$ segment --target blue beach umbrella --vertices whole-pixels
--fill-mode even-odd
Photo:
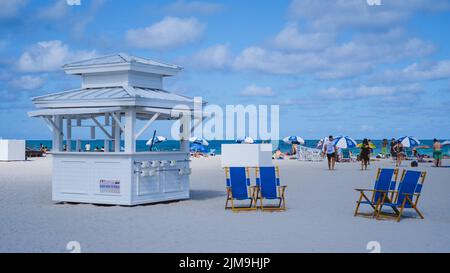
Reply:
[[[404,147],[408,148],[417,146],[421,143],[420,142],[417,138],[409,136],[405,136],[398,138],[397,142],[398,141],[400,141]]]
[[[305,142],[304,139],[298,136],[290,136],[285,138],[282,140],[286,143],[291,144],[298,144],[302,145],[306,143]]]
[[[192,152],[196,152],[207,153],[207,149],[204,145],[197,143],[192,143],[190,146],[190,151]]]
[[[196,137],[192,137],[188,140],[192,143],[199,144],[204,146],[208,146],[209,145],[208,141],[207,141],[203,138]]]
[[[333,141],[333,143],[336,147],[344,149],[355,148],[357,145],[356,141],[353,139],[347,136],[337,136]]]

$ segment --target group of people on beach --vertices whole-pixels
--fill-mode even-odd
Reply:
[[[406,157],[405,148],[401,140],[397,140],[393,137],[388,145],[388,139],[384,139],[382,143],[382,157],[387,157],[387,150],[389,144],[390,147],[390,155],[393,160],[395,160],[396,167],[401,166],[402,162]],[[327,156],[329,170],[334,170],[337,159],[338,148],[336,146],[333,142],[334,140],[333,136],[329,136],[323,143],[323,157]],[[359,147],[361,151],[359,155],[359,158],[361,162],[361,170],[367,170],[368,165],[370,165],[370,160],[373,150],[371,147],[371,141],[365,137]],[[433,143],[433,153],[434,163],[436,167],[442,167],[442,162],[443,156],[442,149],[442,145],[440,141],[434,138]],[[417,158],[421,158],[416,148],[413,148],[413,155]]]
[[[329,170],[334,170],[335,168],[335,164],[337,160],[338,151],[338,147],[334,144],[334,140],[333,136],[330,136],[324,141],[323,146],[323,157],[327,156],[328,166]],[[367,166],[370,165],[370,156],[372,152],[372,148],[370,146],[370,140],[366,138],[362,141],[362,143],[360,147],[361,151],[359,156],[361,163],[361,170],[367,170]]]

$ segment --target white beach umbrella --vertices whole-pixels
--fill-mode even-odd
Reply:
[[[238,143],[253,144],[255,142],[253,138],[249,137],[244,137],[246,138],[241,138],[236,140],[237,144]]]
[[[404,136],[399,138],[398,137],[398,141],[400,141],[404,147],[408,148],[417,146],[421,143],[420,142],[417,138],[410,136]]]
[[[297,144],[304,145],[305,143],[304,139],[298,136],[289,136],[285,138],[282,140],[286,143],[291,144]]]
[[[203,138],[196,137],[192,137],[188,140],[192,143],[200,144],[204,146],[208,146],[209,145],[208,141],[207,141]]]
[[[156,136],[155,139],[154,144],[160,143],[166,141],[167,139],[166,137],[162,136]],[[146,143],[147,146],[151,146],[152,144],[152,140],[154,139],[149,139]]]
[[[353,148],[355,148],[357,145],[356,141],[353,139],[347,136],[337,136],[333,141],[333,143],[336,147],[344,149]]]
[[[255,142],[253,138],[249,137],[247,137],[244,139],[244,143],[249,144],[253,144]]]
[[[442,145],[443,146],[445,146],[450,145],[450,141],[448,140],[447,140],[443,142]]]

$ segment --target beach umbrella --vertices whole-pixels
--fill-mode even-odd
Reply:
[[[409,136],[405,136],[398,138],[398,142],[399,140],[405,148],[406,146],[406,148],[418,146],[420,143],[420,142],[417,138]]]
[[[192,152],[196,152],[207,153],[207,148],[203,145],[199,143],[195,143],[195,142],[190,145],[190,151]]]
[[[249,144],[253,144],[255,142],[253,138],[249,137],[247,137],[244,139],[244,143]]]
[[[369,146],[371,149],[375,149],[377,147],[371,142],[369,142]],[[356,147],[361,148],[362,147],[362,143],[360,143],[356,145],[358,146]]]
[[[443,146],[445,146],[450,145],[450,141],[448,140],[447,140],[443,142],[442,145]]]
[[[291,144],[298,144],[302,145],[306,143],[305,142],[304,139],[298,136],[290,136],[285,138],[282,140],[286,143]]]
[[[156,136],[155,139],[154,144],[157,144],[163,142],[167,140],[167,138],[163,136]],[[151,146],[152,144],[152,140],[154,139],[149,139],[146,143],[147,146]]]
[[[336,147],[344,149],[353,148],[355,148],[357,145],[356,141],[351,138],[347,136],[339,136],[334,139],[333,143]]]
[[[245,137],[245,138],[242,139],[242,138],[235,141],[238,143],[253,144],[255,142],[253,138],[249,137]]]
[[[209,145],[208,141],[205,140],[205,139],[197,137],[192,137],[188,140],[192,143],[200,144],[204,146],[208,146]]]

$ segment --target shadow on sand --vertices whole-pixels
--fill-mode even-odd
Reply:
[[[222,197],[226,196],[226,195],[225,191],[207,190],[191,190],[190,193],[191,200],[202,200],[213,199],[218,197]]]
[[[197,201],[212,199],[220,197],[225,197],[226,195],[227,194],[223,191],[209,190],[190,190],[190,196],[189,200],[199,200]],[[62,205],[60,206],[67,205],[71,206],[82,205],[92,205],[98,207],[114,207],[118,206],[123,207],[132,207],[141,206],[141,207],[158,205],[159,204],[163,204],[176,203],[181,201],[183,200],[172,200],[168,201],[165,201],[153,203],[127,206],[108,204],[84,203],[70,202],[56,202],[55,205]]]

